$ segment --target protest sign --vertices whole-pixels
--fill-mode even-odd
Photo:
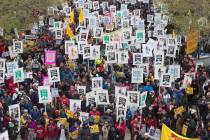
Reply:
[[[92,80],[92,90],[102,89],[103,84],[103,80],[102,77],[93,77]]]
[[[16,54],[23,53],[23,41],[15,40],[13,40],[13,45],[12,52]]]
[[[193,94],[193,88],[192,87],[188,87],[187,89],[186,87],[186,91],[187,95]]]
[[[108,105],[109,103],[109,101],[108,90],[97,90],[97,96],[98,98],[97,102],[98,100],[98,105]]]
[[[0,59],[0,69],[6,70],[5,69],[5,59],[1,58]]]
[[[61,21],[54,21],[54,29],[58,29],[63,28],[61,27],[62,23]]]
[[[97,92],[92,91],[87,93],[86,94],[86,106],[96,103],[97,105],[97,97],[96,99],[97,95],[95,93]]]
[[[62,40],[63,36],[63,30],[61,29],[55,29],[55,39],[58,40]]]
[[[168,73],[172,75],[171,76],[174,78],[171,78],[175,80],[179,78],[180,78],[180,65],[169,65],[169,68]]]
[[[96,27],[95,29],[94,27],[94,38],[99,39],[101,39],[103,35],[103,28]]]
[[[139,65],[143,63],[143,57],[141,53],[133,53],[133,65]]]
[[[103,37],[103,44],[109,44],[111,40],[111,39],[110,35],[106,34],[104,34]]]
[[[128,105],[129,106],[139,106],[139,97],[140,93],[136,91],[127,91],[128,97],[128,102],[129,100]]]
[[[107,51],[107,59],[106,63],[109,63],[107,64],[112,63],[117,63],[117,56],[116,51]]]
[[[23,68],[16,68],[18,69],[14,69],[13,74],[13,79],[14,83],[17,83],[25,81],[24,80],[24,75]]]
[[[58,88],[51,88],[51,96],[54,97],[59,97],[59,95]]]
[[[78,59],[78,50],[77,45],[73,45],[67,48],[70,49],[68,51],[69,55],[68,55],[70,60],[74,59]]]
[[[127,64],[128,63],[128,59],[129,55],[128,57],[128,51],[119,51],[118,54],[118,64]]]
[[[161,140],[169,140],[174,139],[189,140],[200,140],[200,138],[188,138],[180,135],[176,133],[169,128],[164,124],[162,125]]]
[[[132,78],[131,83],[143,83],[143,69],[141,68],[132,68]]]
[[[170,74],[167,74],[165,73],[161,75],[161,79],[160,86],[165,87],[171,87],[172,77]]]
[[[155,66],[154,80],[155,79],[160,80],[162,76],[162,73],[163,75],[166,71],[166,67],[162,66]]]
[[[89,59],[90,57],[90,46],[88,45],[84,45],[83,48],[83,59]]]
[[[60,80],[60,74],[59,67],[54,67],[52,68],[48,68],[48,75],[49,81],[50,83],[59,82]]]
[[[65,54],[69,54],[69,48],[74,45],[75,45],[75,42],[72,40],[66,40],[65,43]]]
[[[184,106],[181,106],[175,109],[174,110],[175,115],[177,115],[183,113],[185,110]]]
[[[185,88],[186,88],[190,86],[192,81],[195,77],[195,73],[185,73],[183,82],[182,83],[182,87]]]
[[[115,98],[118,98],[116,97],[123,95],[121,96],[126,96],[127,89],[125,88],[127,87],[121,87],[115,86]]]
[[[156,66],[160,65],[158,66],[163,66],[164,64],[164,53],[161,54],[157,53],[156,52],[154,65]]]
[[[20,111],[20,105],[18,104],[15,104],[8,106],[9,110],[9,115],[17,121],[19,122],[20,120],[20,114],[21,116]]]
[[[147,92],[146,90],[145,92],[141,93],[140,96],[140,104],[139,102],[140,109],[144,108],[146,106]]]
[[[153,57],[152,50],[152,48],[151,47],[146,45],[147,44],[142,44],[143,56],[144,57]]]
[[[81,30],[79,36],[79,42],[82,43],[87,43],[88,33],[90,32],[87,30]]]
[[[77,86],[77,91],[79,95],[86,95],[86,86]]]
[[[56,51],[45,51],[45,64],[50,65],[56,65]]]
[[[4,83],[5,77],[5,69],[0,69],[0,83]]]
[[[100,53],[101,55],[100,50],[100,46],[98,45],[92,45],[94,46],[90,47],[90,57],[91,55],[90,60],[95,60],[100,58]]]
[[[166,46],[168,47],[167,51],[166,56],[173,57],[175,57],[176,53],[176,48],[178,48],[174,45],[170,45]]]
[[[39,103],[48,103],[52,101],[52,98],[50,90],[50,86],[38,86],[38,93],[39,99]]]
[[[81,109],[81,100],[75,99],[70,99],[69,102],[70,102],[69,107],[70,107],[70,111],[76,112],[76,111]]]
[[[137,30],[136,33],[136,42],[141,43],[145,43],[145,30]]]

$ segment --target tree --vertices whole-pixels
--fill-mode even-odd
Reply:
[[[28,29],[30,24],[35,22],[38,20],[38,16],[35,16],[34,13],[37,13],[37,15],[41,14],[45,15],[47,12],[48,7],[60,4],[61,0],[1,0],[0,3],[0,27],[4,28],[8,33],[12,28],[23,29]]]
[[[154,1],[154,5],[159,6],[164,8],[164,4],[167,5],[168,12],[167,15],[169,15],[170,19],[170,23],[174,26],[174,30],[178,33],[185,36],[190,26],[191,29],[199,31],[205,34],[210,32],[209,31],[210,27],[210,23],[207,21],[210,20],[210,1],[208,0],[152,0]]]

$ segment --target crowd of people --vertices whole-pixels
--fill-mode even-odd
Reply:
[[[143,48],[134,42],[134,48],[128,48],[128,60],[127,64],[120,64],[116,63],[106,64],[107,59],[106,48],[109,44],[105,44],[103,39],[94,37],[91,27],[87,38],[87,45],[100,45],[100,58],[94,59],[84,59],[84,54],[78,54],[78,59],[71,60],[65,51],[65,41],[70,39],[64,28],[61,40],[56,38],[56,33],[51,30],[49,23],[49,19],[53,17],[55,20],[62,22],[62,29],[66,25],[65,14],[59,13],[56,17],[47,15],[43,20],[44,25],[39,27],[35,35],[37,37],[34,41],[36,45],[31,48],[25,48],[23,43],[23,53],[15,55],[4,55],[8,52],[11,52],[10,48],[13,42],[5,39],[2,35],[0,44],[1,56],[8,62],[18,61],[18,68],[23,68],[25,73],[32,72],[32,77],[25,78],[23,82],[15,83],[13,76],[5,75],[4,83],[1,83],[0,106],[0,131],[3,132],[7,130],[9,135],[10,140],[22,139],[23,140],[106,140],[135,140],[160,139],[162,125],[164,124],[176,133],[185,137],[192,138],[209,139],[210,135],[210,84],[208,81],[210,74],[210,67],[203,64],[197,64],[192,56],[185,54],[185,44],[184,39],[175,51],[175,57],[165,56],[163,60],[164,66],[175,65],[180,65],[180,76],[171,81],[171,86],[161,86],[161,79],[156,79],[155,74],[156,52],[152,51],[152,57],[146,57],[142,58],[142,64],[149,64],[143,76],[143,82],[137,84],[132,83],[132,68],[136,67],[133,63],[133,53],[144,53]],[[103,1],[98,1],[99,7],[94,9],[94,0],[92,9],[89,4],[89,14],[99,11],[99,15],[103,16],[111,14],[108,8],[112,5],[116,5],[116,11],[120,11],[123,5],[128,10],[128,23],[131,28],[131,33],[133,37],[139,28],[131,25],[131,19],[129,19],[129,15],[134,15],[134,11],[140,9],[138,18],[144,19],[145,37],[145,43],[150,39],[157,41],[156,47],[160,46],[160,38],[154,35],[154,17],[157,10],[152,3],[143,2],[139,2],[128,3],[120,1],[107,1],[108,7],[103,7]],[[125,109],[125,115],[119,117],[118,110],[116,91],[116,87],[125,87],[127,91],[137,91],[140,93],[147,92],[145,106],[142,107],[129,105],[128,101]],[[40,103],[38,89],[38,87],[44,85],[43,80],[48,74],[48,68],[55,67],[59,67],[60,81],[50,84],[50,88],[58,89],[58,96],[52,98],[51,102],[46,104]],[[95,95],[95,102],[90,103],[87,97],[89,93],[93,91],[92,77],[103,77],[102,88],[108,91],[108,96],[109,104],[104,105],[98,104]],[[79,1],[71,1],[67,3],[67,7],[71,7],[72,12],[74,8],[74,22],[70,25],[74,36],[78,35],[80,36],[82,28],[79,28]],[[45,62],[45,50],[56,50],[56,62],[55,66],[47,65]],[[9,106],[19,104],[20,110],[19,119],[9,111]],[[75,99],[80,100],[82,104],[73,111],[70,107],[70,102]],[[103,29],[103,33],[111,33],[115,31],[107,31],[107,25],[102,20],[96,25]],[[83,86],[87,89],[83,95],[79,93],[77,86]],[[194,75],[190,82],[186,82],[186,74],[192,74]],[[118,34],[121,36],[122,32],[117,30],[122,27],[114,26],[113,30],[117,31],[114,35]],[[19,35],[19,41],[28,42],[23,36]],[[148,22],[148,14],[154,16],[152,21]],[[73,38],[75,45],[80,46],[78,39]],[[88,116],[84,119],[80,114],[88,112]],[[158,137],[153,137],[152,130],[160,136]],[[168,34],[172,34],[171,30],[164,27]],[[168,49],[162,51],[167,55]],[[183,87],[184,82],[189,84]],[[84,1],[83,4],[88,3],[90,1]],[[88,22],[88,17],[84,17],[86,21]],[[131,44],[132,40],[127,42]]]

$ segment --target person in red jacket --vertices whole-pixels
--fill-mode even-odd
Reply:
[[[47,125],[46,132],[48,139],[49,140],[57,140],[59,132],[59,130],[56,124],[55,122],[54,124],[54,120],[52,118],[49,120],[49,124]]]
[[[44,140],[45,134],[45,130],[44,126],[42,126],[40,122],[38,122],[37,127],[35,131],[36,135],[36,140]]]
[[[118,131],[119,136],[118,140],[124,140],[126,129],[126,124],[124,120],[122,118],[120,122],[120,119],[115,125],[115,127]]]
[[[148,117],[145,118],[144,121],[146,125],[147,130],[149,130],[149,129],[152,125],[155,129],[157,126],[157,121],[155,117],[151,115],[153,114],[149,113]]]

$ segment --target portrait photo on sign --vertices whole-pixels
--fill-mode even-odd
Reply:
[[[77,91],[79,95],[85,95],[86,93],[86,86],[77,86]]]
[[[70,105],[69,103],[70,111],[77,112],[75,111],[80,111],[81,109],[81,100],[75,99],[69,99]]]
[[[115,86],[115,97],[117,98],[119,96],[126,96],[127,89],[125,88],[127,87],[123,87]]]
[[[101,55],[100,50],[100,45],[94,45],[90,47],[90,60],[95,60],[100,58],[100,53]]]
[[[169,45],[166,47],[168,47],[166,56],[173,57],[177,56],[176,55],[176,46],[171,45],[173,46]]]
[[[61,29],[56,29],[55,32],[55,37],[57,40],[61,40],[63,37],[63,30]]]
[[[75,45],[74,41],[72,40],[66,40],[65,43],[65,54],[69,55],[67,54],[69,54],[69,47]]]
[[[98,105],[108,105],[109,103],[109,101],[108,90],[97,90],[98,100]]]
[[[127,105],[132,106],[139,106],[139,97],[140,93],[136,91],[129,91],[127,92],[128,94],[129,104]]]
[[[20,105],[19,104],[16,104],[8,106],[9,110],[9,113],[11,117],[18,121],[19,121],[20,117]]]
[[[128,62],[128,57],[129,59],[128,52],[129,51],[119,51],[118,54],[118,64],[127,64]]]
[[[96,39],[102,38],[103,32],[103,28],[101,28],[97,27],[99,28],[94,28],[94,38],[98,38]]]
[[[159,84],[163,87],[171,87],[171,80],[172,82],[171,75],[169,74],[162,74],[161,79],[161,83]]]
[[[88,34],[89,33],[88,30],[81,30],[79,36],[79,42],[86,43],[87,42]]]
[[[155,55],[155,64],[153,64],[157,66],[158,65],[163,66],[164,64],[164,54],[163,53],[161,54],[159,53]]]
[[[116,63],[117,61],[117,56],[116,51],[108,51],[107,54],[107,59],[106,63]]]
[[[154,79],[159,80],[161,79],[163,73],[164,74],[166,71],[166,67],[162,66],[155,66]]]
[[[132,68],[132,76],[131,83],[143,83],[143,68]]]
[[[70,60],[74,59],[78,59],[78,49],[77,45],[73,45],[67,48],[70,50],[68,50],[69,54],[69,58]]]
[[[103,84],[103,80],[102,77],[96,77],[92,78],[92,90],[101,89],[102,89]]]
[[[83,59],[89,59],[90,57],[90,46],[88,45],[84,45],[83,48]]]

